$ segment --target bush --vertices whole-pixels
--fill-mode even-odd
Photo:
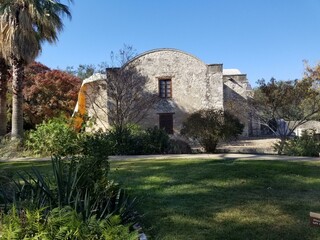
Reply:
[[[169,137],[167,133],[163,130],[156,127],[143,130],[135,125],[127,125],[123,127],[116,127],[108,133],[108,137],[112,150],[112,154],[117,155],[126,155],[149,154],[157,154],[166,153],[169,148]]]
[[[28,132],[26,136],[25,143],[26,148],[35,154],[44,155],[48,156],[49,155],[56,154],[64,156],[75,153],[78,149],[77,142],[77,134],[74,129],[70,126],[66,120],[62,118],[54,118],[36,126],[36,129]]]
[[[0,137],[0,157],[9,158],[16,157],[20,157],[24,155],[23,149],[23,145],[20,139],[11,139],[11,136],[7,136],[3,137]]]
[[[293,156],[305,156],[318,157],[320,152],[320,142],[314,138],[314,133],[309,134],[307,131],[304,131],[301,137],[296,137],[285,142],[283,149],[283,154]],[[277,150],[279,149],[279,143],[276,143],[274,147],[276,151]]]
[[[186,142],[180,139],[170,139],[170,147],[168,153],[175,154],[188,154],[192,153],[192,150],[189,144]]]
[[[138,125],[127,125],[123,127],[115,127],[106,133],[100,132],[88,133],[84,132],[80,133],[76,133],[73,128],[70,127],[66,120],[56,118],[43,123],[37,126],[35,130],[31,130],[26,136],[25,145],[26,149],[34,153],[42,156],[55,155],[65,156],[79,154],[94,156],[96,158],[107,159],[109,155],[126,155],[149,154],[159,154],[168,152],[170,147],[169,135],[163,130],[156,127],[143,130]]]
[[[165,153],[169,148],[170,143],[168,134],[162,129],[157,128],[159,127],[153,127],[155,128],[150,128],[146,129],[144,133],[142,135],[143,141],[143,147],[141,150],[141,154],[158,154]]]
[[[112,147],[112,154],[115,155],[126,155],[139,154],[141,148],[143,144],[142,141],[141,134],[142,130],[140,129],[135,125],[128,125],[124,126],[118,127],[117,126],[112,129],[108,132],[108,136]]]
[[[134,200],[129,200],[124,191],[120,186],[107,178],[108,170],[108,164],[104,161],[100,161],[90,156],[73,156],[70,161],[54,156],[52,159],[53,179],[49,179],[42,175],[36,168],[32,168],[32,172],[28,173],[20,174],[18,180],[12,180],[16,184],[11,186],[13,187],[9,193],[8,189],[5,193],[2,188],[0,194],[6,200],[3,202],[10,203],[14,198],[18,206],[22,208],[31,207],[36,209],[40,209],[45,207],[49,209],[57,208],[62,208],[66,206],[72,206],[78,212],[82,214],[83,219],[87,219],[94,215],[102,219],[113,214],[117,214],[122,215],[124,222],[132,218],[131,209]],[[15,194],[9,197],[8,193]]]
[[[215,152],[217,144],[221,140],[226,140],[237,137],[238,135],[242,133],[244,127],[236,117],[229,113],[221,110],[209,109],[205,110],[200,110],[190,115],[184,123],[181,132],[181,134],[195,139],[204,147],[207,152]]]
[[[120,216],[115,215],[107,219],[98,219],[94,216],[83,222],[82,216],[78,214],[75,210],[68,206],[61,208],[56,208],[46,213],[45,209],[17,209],[13,206],[7,214],[2,213],[0,217],[0,223],[1,239],[59,239],[63,240],[76,239],[113,239],[117,240],[128,239],[138,239],[138,235],[137,232],[130,232],[129,227],[121,224]]]
[[[109,137],[106,133],[100,132],[96,132],[92,133],[84,133],[78,134],[78,143],[79,150],[78,154],[80,153],[83,155],[88,155],[93,156],[98,159],[107,160],[109,155],[111,155],[113,147]]]
[[[95,230],[100,232],[101,236],[110,236],[110,239],[128,239],[122,236],[132,236],[128,231],[129,227],[123,224],[131,223],[136,219],[137,215],[133,208],[135,199],[129,199],[124,190],[117,184],[107,179],[108,167],[108,162],[94,156],[80,154],[66,159],[62,159],[58,156],[52,156],[53,180],[42,175],[36,168],[32,168],[32,172],[20,173],[18,177],[10,180],[15,184],[10,184],[8,188],[1,188],[0,194],[2,202],[6,206],[10,204],[16,209],[20,209],[17,216],[14,210],[3,216],[0,228],[6,229],[10,227],[7,232],[8,236],[17,237],[14,239],[25,239],[22,237],[30,237],[30,231],[35,237],[38,233],[45,234],[47,222],[55,222],[54,226],[50,226],[50,230],[56,229],[50,239],[94,239],[97,233],[92,233],[93,229],[89,229],[90,237],[86,236],[85,225],[96,225]],[[25,220],[21,221],[21,212],[26,213],[25,217],[32,217],[33,212],[38,219],[33,225],[25,226]],[[40,232],[35,232],[28,228],[38,224],[36,228]],[[76,238],[74,234],[80,234],[81,238]],[[56,236],[70,236],[65,238],[59,238]],[[50,220],[53,213],[56,218]],[[38,239],[45,239],[42,234]],[[114,226],[109,224],[114,222]]]
[[[53,239],[137,239],[136,232],[130,233],[128,224],[136,220],[137,215],[133,208],[136,199],[130,199],[125,192],[119,185],[108,179],[109,165],[108,156],[111,151],[112,142],[107,134],[98,132],[94,133],[75,133],[66,122],[60,119],[54,119],[38,126],[36,130],[30,132],[27,141],[27,146],[39,154],[52,154],[52,162],[53,178],[44,177],[35,167],[31,172],[18,173],[18,177],[12,177],[9,182],[7,178],[0,179],[7,185],[0,187],[0,203],[4,203],[6,207],[12,204],[13,208],[7,214],[3,214],[0,223],[0,230],[5,239]],[[59,154],[66,156],[64,159]]]

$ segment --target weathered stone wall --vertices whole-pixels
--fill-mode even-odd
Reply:
[[[95,131],[100,129],[104,131],[105,131],[109,128],[108,113],[107,102],[108,98],[106,88],[106,79],[101,79],[87,84],[86,97],[86,102],[87,112],[89,120],[88,125],[86,128],[87,131]]]
[[[164,113],[173,113],[173,125],[175,133],[179,133],[183,123],[188,115],[198,110],[207,108],[226,109],[235,114],[245,126],[244,135],[249,135],[253,130],[250,115],[247,108],[248,86],[248,82],[245,74],[223,74],[223,64],[214,64],[208,65],[192,55],[173,49],[158,49],[140,55],[127,63],[120,71],[132,71],[143,80],[144,84],[143,90],[141,94],[149,94],[159,93],[159,79],[171,79],[172,87],[172,98],[162,98],[151,108],[147,110],[147,114],[140,123],[144,127],[148,127],[159,126],[159,114]],[[100,76],[101,80],[93,81],[88,85],[87,94],[87,108],[89,117],[93,117],[96,121],[93,129],[101,129],[106,130],[111,122],[108,118],[108,95],[107,90],[109,81]]]
[[[146,53],[129,62],[127,66],[134,66],[140,74],[148,79],[145,87],[147,91],[154,92],[159,92],[159,79],[171,79],[172,83],[172,99],[161,99],[154,108],[150,110],[148,116],[140,123],[146,127],[158,126],[159,122],[159,113],[174,113],[173,118],[174,131],[177,133],[180,132],[182,123],[186,118],[188,114],[200,109],[214,107],[218,109],[223,109],[223,94],[222,69],[222,65],[215,65],[209,66],[193,56],[176,50],[167,50],[163,49]]]
[[[227,110],[236,116],[240,120],[243,125],[244,123],[244,128],[243,135],[246,136],[252,135],[252,120],[250,114],[250,110],[247,101],[249,88],[247,79],[245,74],[239,74],[235,75],[224,75],[223,78],[224,85],[223,88],[224,109]]]

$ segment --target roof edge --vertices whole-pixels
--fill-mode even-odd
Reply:
[[[124,64],[121,68],[124,68],[132,62],[139,58],[143,56],[151,53],[165,51],[169,51],[181,53],[189,56],[201,62],[205,65],[209,65],[207,64],[199,58],[191,54],[178,49],[172,48],[158,48],[156,49],[149,50],[140,54],[139,54]]]

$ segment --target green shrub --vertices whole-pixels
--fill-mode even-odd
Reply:
[[[20,157],[24,155],[23,149],[23,145],[20,139],[11,139],[10,135],[4,137],[0,137],[0,157],[9,158],[16,157]]]
[[[170,139],[169,146],[170,146],[169,149],[168,153],[175,154],[191,154],[192,152],[192,150],[189,144],[186,142],[180,139]]]
[[[168,134],[163,130],[156,127],[143,130],[136,125],[127,125],[123,127],[116,127],[109,132],[108,137],[112,150],[112,154],[117,155],[126,155],[149,154],[158,154],[165,153],[168,151],[170,143]]]
[[[127,126],[115,127],[108,132],[108,136],[111,143],[112,149],[112,154],[115,155],[128,155],[137,154],[137,150],[141,148],[142,144],[142,140],[140,136],[142,130],[137,130],[137,127],[133,125],[125,125]]]
[[[90,218],[93,214],[102,219],[109,215],[118,214],[122,216],[124,221],[129,221],[133,216],[130,212],[135,201],[134,199],[129,199],[123,189],[117,184],[107,179],[108,168],[108,164],[104,164],[106,161],[100,161],[90,156],[75,156],[68,160],[55,156],[52,157],[53,179],[50,179],[42,175],[36,168],[32,168],[32,172],[20,173],[17,180],[13,180],[16,184],[11,186],[15,188],[5,192],[1,188],[0,195],[6,198],[4,202],[12,202],[13,198],[21,208],[30,207],[40,209],[44,207],[51,209],[58,207],[71,206],[83,215],[84,220]],[[9,193],[14,194],[14,196],[10,196]]]
[[[90,217],[87,221],[83,221],[82,216],[69,206],[53,209],[47,212],[46,209],[18,209],[14,206],[6,213],[2,213],[0,217],[0,225],[1,239],[41,239],[64,240],[76,240],[111,239],[115,240],[132,239],[138,239],[138,234],[136,231],[130,232],[129,226],[123,225],[119,216],[115,215],[105,219],[98,219],[94,216]]]
[[[83,155],[92,156],[98,159],[103,160],[107,160],[109,155],[112,153],[112,147],[113,147],[109,137],[106,133],[100,132],[95,132],[93,133],[84,133],[78,134],[78,141],[79,152]]]
[[[132,124],[120,127],[115,127],[106,133],[101,132],[89,133],[84,132],[80,133],[76,133],[64,119],[52,119],[37,126],[35,130],[31,130],[27,135],[25,143],[26,148],[32,152],[32,153],[44,156],[47,155],[58,155],[63,156],[79,154],[92,156],[98,159],[106,159],[110,155],[126,155],[149,154],[157,154],[166,153],[169,151],[170,143],[168,134],[163,130],[156,127],[143,130],[137,125]]]
[[[304,131],[300,137],[296,137],[285,142],[283,149],[283,154],[293,156],[305,156],[318,157],[320,152],[320,142],[314,138],[314,133],[309,134],[308,132]],[[278,150],[279,146],[278,142],[274,146],[275,150]]]
[[[43,214],[42,216],[43,209],[39,209],[32,211],[25,209],[17,209],[14,204],[13,206],[7,213],[1,212],[0,221],[0,227],[1,239],[45,239],[44,226],[41,222],[43,222]]]
[[[77,144],[77,134],[73,128],[69,125],[65,119],[59,118],[54,118],[36,126],[36,130],[31,130],[26,136],[25,145],[27,149],[31,151],[35,154],[44,155],[49,155],[56,154],[64,156],[75,153],[78,149]]]
[[[36,168],[32,168],[32,172],[18,173],[18,177],[12,177],[7,187],[0,186],[0,200],[6,206],[10,204],[20,211],[14,210],[4,215],[0,225],[2,229],[8,229],[8,239],[128,239],[137,239],[137,234],[129,232],[129,226],[124,224],[134,222],[137,215],[133,208],[136,199],[130,199],[125,192],[119,185],[108,179],[109,165],[108,156],[113,146],[109,136],[104,133],[81,133],[77,135],[65,122],[58,119],[54,119],[38,126],[35,131],[30,132],[28,139],[28,147],[40,154],[52,154],[52,162],[53,178],[49,178],[40,173]],[[28,218],[34,215],[39,217],[31,227],[28,222]],[[46,145],[39,140],[43,138]],[[62,158],[58,153],[67,157]],[[20,209],[26,214],[21,214]],[[7,182],[8,178],[2,180]]]
[[[169,149],[170,144],[170,140],[168,134],[162,129],[157,128],[159,127],[153,127],[155,128],[150,128],[146,129],[142,134],[141,133],[143,145],[141,149],[141,153],[139,154],[159,154],[166,153]]]
[[[221,139],[225,140],[233,138],[242,133],[244,127],[236,117],[229,113],[221,110],[209,109],[204,110],[200,110],[190,115],[183,124],[183,127],[180,134],[193,138],[198,141],[204,147],[207,152],[215,152],[217,144]]]

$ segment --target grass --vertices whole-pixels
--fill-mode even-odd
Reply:
[[[112,161],[110,177],[123,184],[132,196],[138,196],[138,211],[143,213],[142,223],[146,232],[151,239],[194,239],[198,240],[207,239],[320,239],[320,228],[309,226],[309,211],[320,212],[320,162],[253,161],[212,160],[208,159],[171,159],[167,160],[148,160]],[[0,169],[14,171],[30,167],[29,163],[0,163]],[[49,162],[45,163],[32,163],[40,167],[41,171],[50,172],[51,167]]]
[[[320,212],[320,163],[306,162],[246,161],[191,159],[171,160],[144,160],[120,162],[112,162],[111,176],[124,184],[131,194],[140,197],[139,211],[144,213],[143,223],[152,239],[242,239],[320,239],[320,228],[309,227],[309,211]]]

